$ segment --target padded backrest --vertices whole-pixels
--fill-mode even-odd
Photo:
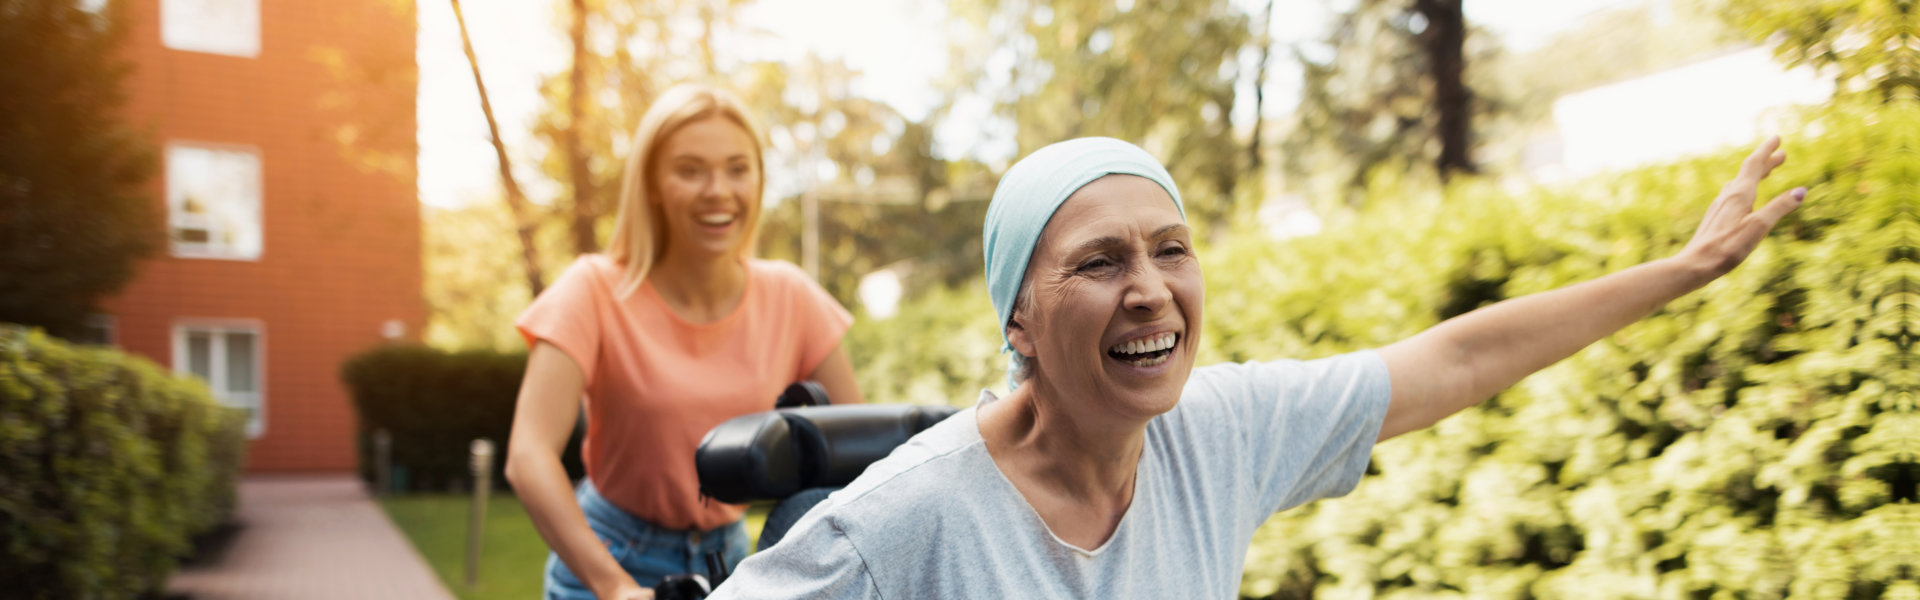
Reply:
[[[906,405],[867,404],[805,407],[745,415],[727,421],[710,431],[700,444],[695,460],[703,494],[723,502],[738,503],[761,499],[780,500],[808,488],[845,486],[872,464],[914,435],[957,411],[953,407]]]

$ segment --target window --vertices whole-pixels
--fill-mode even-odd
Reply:
[[[263,336],[258,323],[214,321],[176,324],[173,331],[174,370],[179,373],[190,374],[206,381],[215,398],[223,404],[245,410],[248,416],[247,431],[248,438],[257,438],[264,432],[263,375]]]
[[[114,317],[102,314],[91,314],[83,321],[81,330],[75,341],[82,344],[111,347],[116,344],[115,334],[116,324]]]
[[[177,257],[258,260],[262,249],[261,204],[261,161],[257,153],[249,149],[173,143],[167,146],[167,196],[169,211],[169,237],[172,254]]]
[[[251,58],[257,56],[260,48],[259,18],[259,0],[161,0],[162,41],[168,48]]]

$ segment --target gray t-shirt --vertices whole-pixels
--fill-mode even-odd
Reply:
[[[1149,422],[1131,505],[1110,540],[1095,550],[1079,549],[1058,539],[992,461],[977,427],[976,409],[964,410],[918,435],[806,514],[779,544],[744,561],[712,598],[1237,598],[1247,548],[1256,529],[1274,512],[1320,498],[1345,495],[1359,482],[1386,412],[1390,390],[1386,365],[1374,352],[1360,352],[1319,360],[1214,365],[1194,370],[1177,407]]]

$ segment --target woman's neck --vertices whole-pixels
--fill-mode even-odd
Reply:
[[[1033,489],[1097,511],[1110,513],[1114,526],[1132,501],[1135,476],[1144,446],[1146,423],[1104,423],[1093,415],[1071,414],[1046,396],[1053,392],[1032,384],[1021,387],[1000,400],[983,406],[978,415],[980,431],[995,462],[1035,505]],[[1062,528],[1048,520],[1058,534]]]
[[[700,256],[676,256],[670,253],[662,256],[650,269],[647,278],[660,296],[674,312],[689,322],[704,323],[716,321],[731,313],[743,298],[748,271],[744,259],[732,254]]]

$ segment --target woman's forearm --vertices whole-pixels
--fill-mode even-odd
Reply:
[[[1504,301],[1450,320],[1430,330],[1463,357],[1471,379],[1465,392],[1469,402],[1478,402],[1518,382],[1522,378],[1566,358],[1585,347],[1653,313],[1670,302],[1713,280],[1705,268],[1692,265],[1680,256],[1646,263],[1586,282]]]
[[[1504,301],[1452,318],[1416,336],[1380,350],[1389,363],[1395,403],[1408,409],[1391,411],[1380,439],[1432,425],[1438,420],[1473,405],[1657,310],[1714,279],[1713,268],[1685,254],[1671,258],[1653,261],[1586,282]]]
[[[615,560],[593,532],[575,498],[566,473],[557,455],[549,452],[529,451],[510,455],[508,465],[508,477],[540,535],[574,574],[600,598],[617,597],[616,591],[624,587],[639,587]]]

